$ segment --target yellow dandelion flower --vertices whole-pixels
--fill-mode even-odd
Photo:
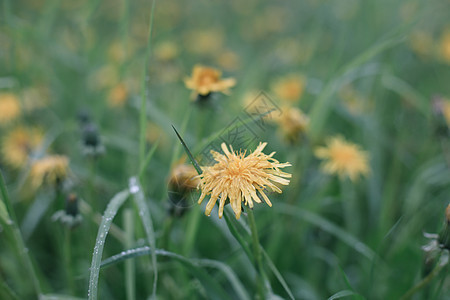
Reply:
[[[128,89],[126,85],[122,82],[112,88],[109,93],[107,98],[108,104],[110,107],[115,108],[124,106],[125,103],[128,97]]]
[[[222,73],[218,70],[213,68],[196,65],[193,69],[192,76],[185,79],[185,83],[186,87],[193,90],[195,94],[198,94],[202,96],[206,96],[212,92],[221,92],[225,94],[229,94],[229,88],[233,87],[236,83],[236,80],[233,78],[221,79]]]
[[[336,174],[342,178],[346,176],[350,178],[352,181],[356,180],[359,175],[367,175],[370,171],[368,161],[368,153],[362,150],[358,145],[347,142],[343,138],[338,136],[329,139],[327,143],[327,147],[320,147],[315,150],[315,154],[318,158],[326,160],[322,166],[324,172],[331,174]]]
[[[304,77],[298,74],[291,74],[281,78],[273,84],[273,90],[278,98],[284,101],[295,102],[299,101],[304,91],[305,85],[305,81]]]
[[[261,152],[268,143],[260,143],[256,150],[247,156],[245,152],[235,153],[230,145],[231,153],[224,142],[221,146],[224,155],[214,151],[211,152],[216,162],[213,166],[202,167],[203,172],[199,177],[201,181],[200,187],[202,192],[198,201],[199,205],[207,195],[211,196],[204,213],[209,216],[217,200],[220,196],[219,211],[219,218],[223,217],[223,211],[226,200],[228,199],[237,219],[240,219],[241,209],[241,202],[253,209],[254,204],[253,201],[260,203],[262,202],[258,195],[258,192],[269,206],[273,206],[265,193],[265,189],[269,188],[273,191],[280,193],[283,191],[273,183],[285,185],[289,184],[290,180],[286,179],[292,175],[281,171],[280,168],[291,166],[291,163],[281,163],[272,157],[276,152],[272,152],[269,156]]]
[[[279,125],[280,129],[283,134],[285,138],[292,142],[296,142],[299,138],[301,134],[305,133],[308,127],[309,123],[309,117],[304,114],[301,110],[295,107],[286,107],[281,108],[282,114],[273,120]]]
[[[53,156],[48,156],[41,159],[37,160],[32,163],[30,173],[31,183],[34,188],[37,188],[45,183],[52,184],[57,184],[63,180],[67,175],[69,171],[69,160],[66,156],[58,155],[51,155]]]
[[[0,96],[0,125],[2,125],[6,124],[15,119],[21,114],[21,110],[18,98],[13,94],[11,93],[1,93]]]
[[[9,165],[14,168],[19,168],[23,166],[27,161],[31,153],[36,150],[41,144],[43,140],[43,134],[41,130],[33,128],[18,127],[7,134],[3,141],[1,150],[2,156],[5,162]]]

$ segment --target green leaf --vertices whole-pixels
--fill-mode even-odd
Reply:
[[[156,250],[155,235],[151,217],[150,212],[145,202],[145,198],[142,186],[136,177],[132,177],[130,180],[130,191],[133,196],[134,201],[139,211],[139,216],[143,225],[146,234],[147,240],[151,249]],[[156,293],[158,274],[156,254],[153,250],[151,253],[152,262],[154,273],[153,290],[152,294],[153,298],[156,297]]]
[[[100,268],[105,241],[113,220],[116,214],[119,209],[127,199],[130,194],[128,190],[124,190],[116,194],[110,201],[106,209],[101,222],[98,232],[94,248],[90,271],[89,287],[88,292],[88,299],[97,299],[98,291],[98,284]]]
[[[199,175],[202,174],[202,171],[198,163],[193,156],[188,147],[182,138],[179,134],[175,127],[172,124],[172,127],[174,130],[181,143],[184,148],[185,151],[192,163],[196,170]]]
[[[1,197],[0,198],[0,217],[1,221],[5,223],[6,224],[11,224],[12,221],[11,220],[5,205]]]
[[[327,299],[330,300],[338,299],[354,295],[359,295],[353,291],[349,290],[345,290],[338,292]]]
[[[153,252],[157,255],[169,257],[181,263],[186,266],[188,271],[192,273],[202,284],[207,292],[209,297],[213,299],[217,298],[220,299],[230,299],[226,292],[213,277],[204,270],[199,264],[213,266],[218,266],[214,263],[212,264],[210,260],[205,261],[188,259],[180,255],[163,250],[157,249]],[[150,247],[144,246],[146,247],[137,248],[128,250],[104,260],[101,264],[101,267],[106,267],[134,257],[151,254],[152,252]],[[230,275],[228,271],[228,275],[224,274],[228,277]],[[237,280],[235,275],[233,280]],[[236,291],[239,293],[243,291]]]

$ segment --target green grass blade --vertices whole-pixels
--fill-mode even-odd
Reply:
[[[139,216],[141,220],[146,234],[147,240],[151,249],[156,249],[155,235],[151,217],[150,212],[145,201],[145,197],[143,189],[140,183],[136,177],[132,177],[130,180],[130,192],[132,193],[134,201],[139,211]],[[154,272],[154,276],[152,297],[155,298],[156,294],[158,274],[157,261],[155,252],[153,251],[151,254],[152,263]]]
[[[153,22],[155,7],[156,0],[153,0],[152,3],[150,19],[149,26],[147,46],[145,52],[145,57],[143,75],[141,81],[141,102],[139,120],[139,130],[140,134],[139,139],[139,165],[143,166],[142,165],[144,160],[146,139],[147,117],[146,107],[148,90],[147,87],[149,81],[148,74],[150,56],[152,43],[151,42],[151,38],[153,26]]]
[[[3,223],[7,224],[11,224],[12,221],[11,221],[10,217],[6,208],[6,206],[1,197],[0,198],[0,219]]]
[[[46,294],[48,295],[43,295],[38,299],[41,300],[83,300],[83,298],[75,297],[66,295],[52,294]]]
[[[125,284],[126,294],[127,300],[131,300],[136,298],[136,271],[135,262],[132,260],[127,260],[125,263]],[[135,228],[134,227],[135,222],[134,221],[134,211],[130,208],[126,208],[123,213],[124,228],[126,235],[126,246],[125,244],[126,249],[132,248],[135,242],[134,237]]]
[[[289,296],[290,299],[295,299],[293,294],[283,277],[269,256],[263,247],[261,245],[261,250],[264,258],[266,261],[266,263],[273,273],[282,286],[285,291]]]
[[[142,180],[142,177],[145,171],[153,156],[159,144],[159,138],[145,156],[144,162],[140,165],[139,176],[140,180]]]
[[[343,290],[341,291],[336,293],[327,299],[330,300],[338,299],[351,296],[354,296],[359,295],[353,291],[349,290]]]
[[[199,175],[202,174],[202,171],[198,163],[195,159],[184,141],[174,126],[172,125],[173,128],[183,147],[185,151],[192,163],[196,170]]]
[[[249,300],[251,299],[244,287],[232,269],[227,265],[219,261],[207,259],[200,259],[195,261],[201,266],[215,268],[220,270],[227,278],[233,287],[239,299],[243,299],[243,300],[247,299]]]
[[[239,281],[237,277],[228,266],[220,262],[212,260],[205,260],[201,259],[197,260],[193,259],[188,259],[180,255],[160,249],[156,249],[154,252],[156,255],[169,257],[185,265],[192,274],[201,281],[206,290],[211,293],[207,294],[214,299],[213,295],[215,295],[221,299],[228,299],[229,296],[218,283],[218,282],[211,277],[202,267],[212,267],[221,270],[230,281],[238,295],[242,295],[241,299],[249,299],[249,298],[242,285]],[[149,246],[127,250],[106,259],[100,264],[102,268],[116,264],[125,260],[151,254],[153,252]]]
[[[130,194],[128,190],[124,190],[116,194],[111,200],[108,205],[106,209],[99,228],[94,248],[90,272],[88,295],[88,299],[97,299],[98,291],[98,286],[100,267],[105,241],[108,234],[114,217],[119,209],[127,199]]]
[[[226,210],[224,216],[227,223],[229,229],[232,234],[236,239],[241,246],[248,257],[253,263],[254,258],[251,251],[243,236],[239,232],[233,222],[228,215]],[[262,254],[268,266],[271,270],[280,283],[287,294],[289,295],[290,299],[295,299],[292,292],[283,277],[274,264],[263,247],[260,244]],[[250,237],[250,229],[245,227],[242,223],[235,222],[241,225],[241,226]]]
[[[296,217],[301,220],[308,222],[333,235],[345,243],[358,252],[366,257],[371,260],[375,259],[376,255],[375,252],[362,242],[355,237],[331,222],[320,216],[311,212],[303,210],[293,206],[279,203],[277,206],[273,207],[278,211],[282,213]]]

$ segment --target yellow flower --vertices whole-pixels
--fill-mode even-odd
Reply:
[[[179,54],[179,50],[175,42],[171,41],[165,41],[155,46],[154,53],[155,56],[159,61],[166,62],[174,60]]]
[[[0,125],[2,125],[6,124],[15,119],[21,114],[21,110],[18,98],[13,94],[11,93],[1,93],[0,96]]]
[[[234,78],[221,79],[221,72],[213,68],[197,65],[193,67],[192,77],[185,79],[185,84],[187,88],[192,89],[194,93],[198,94],[202,96],[206,96],[212,92],[222,92],[225,94],[229,93],[229,88],[233,87],[236,83]]]
[[[320,147],[315,150],[315,154],[318,158],[326,160],[322,166],[324,172],[331,174],[336,174],[342,178],[346,176],[350,178],[352,181],[356,180],[359,175],[367,175],[370,171],[368,163],[368,155],[365,151],[361,150],[358,145],[347,142],[341,137],[337,136],[329,139],[327,143],[327,147]]]
[[[426,57],[431,55],[433,51],[433,43],[434,45],[433,39],[431,34],[425,31],[416,31],[411,34],[409,44],[410,42],[410,46],[415,53],[423,57]]]
[[[110,107],[115,108],[124,106],[125,103],[128,97],[128,89],[126,85],[122,82],[113,87],[110,91],[107,98],[108,104]]]
[[[225,36],[222,30],[218,28],[210,28],[212,29],[192,30],[186,33],[184,37],[184,41],[185,49],[190,52],[195,54],[204,55],[208,55],[215,54],[221,50],[224,46],[225,40]]]
[[[7,134],[3,141],[1,150],[4,161],[12,167],[15,168],[20,168],[28,161],[29,155],[39,147],[43,140],[43,134],[39,129],[33,128],[18,127]]]
[[[309,124],[309,117],[304,114],[301,110],[295,107],[290,107],[286,106],[281,109],[282,112],[280,116],[275,118],[274,120],[279,126],[283,134],[288,140],[292,142],[296,142],[301,134],[306,132]]]
[[[38,188],[40,186],[45,183],[52,184],[57,184],[61,182],[67,175],[69,170],[69,160],[66,156],[58,155],[51,155],[53,156],[48,156],[41,159],[37,160],[32,163],[30,173],[31,183],[34,188]]]
[[[285,77],[281,78],[273,85],[273,89],[277,97],[281,100],[292,102],[296,102],[299,101],[304,91],[305,84],[305,80],[303,76],[296,74],[290,74]]]
[[[288,185],[290,180],[286,179],[292,175],[281,171],[280,168],[291,166],[291,163],[281,163],[272,157],[276,152],[272,152],[269,156],[261,152],[268,143],[260,143],[254,152],[245,157],[246,152],[235,153],[230,145],[231,153],[223,142],[221,146],[224,155],[214,151],[211,152],[216,162],[214,165],[207,167],[202,167],[203,172],[199,177],[201,181],[200,187],[202,192],[200,197],[197,203],[201,204],[206,195],[210,195],[210,199],[205,210],[205,214],[209,216],[217,200],[220,196],[219,211],[219,218],[223,216],[223,211],[226,200],[228,199],[237,219],[240,218],[242,201],[252,209],[254,205],[253,201],[260,203],[262,202],[258,195],[258,192],[269,206],[273,206],[265,193],[266,188],[268,188],[279,193],[283,191],[273,183],[278,183],[284,185]]]

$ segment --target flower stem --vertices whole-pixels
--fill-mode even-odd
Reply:
[[[12,222],[9,225],[13,235],[19,255],[23,262],[25,266],[27,273],[30,275],[36,295],[39,298],[41,294],[41,289],[39,281],[30,257],[28,248],[26,248],[22,235],[17,225],[17,219],[11,202],[9,196],[7,192],[6,186],[2,172],[0,170],[0,194],[5,204]]]
[[[266,291],[265,287],[266,275],[263,267],[262,260],[262,256],[257,230],[256,224],[253,213],[253,209],[248,209],[247,211],[249,224],[251,232],[253,248],[253,255],[255,260],[255,264],[258,274],[258,292],[260,299],[266,299]]]
[[[416,293],[428,285],[435,277],[439,275],[444,267],[448,265],[449,261],[449,255],[448,251],[444,251],[444,252],[441,256],[440,260],[436,266],[431,273],[422,280],[416,285],[409,290],[399,299],[404,300],[410,299],[415,293]]]

